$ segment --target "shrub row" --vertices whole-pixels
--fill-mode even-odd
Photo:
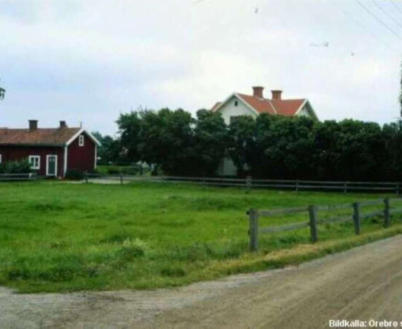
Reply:
[[[175,175],[209,176],[215,175],[223,157],[230,157],[237,168],[238,176],[250,175],[260,178],[291,179],[348,180],[402,180],[402,126],[401,121],[380,126],[376,123],[351,120],[321,122],[302,117],[289,118],[262,114],[256,119],[246,116],[233,117],[230,125],[226,125],[220,114],[204,110],[198,111],[196,118],[192,118],[191,114],[182,110],[172,111],[168,109],[163,109],[157,112],[151,111],[133,112],[121,115],[117,122],[119,127],[120,156],[131,162],[142,161],[149,164],[157,171]]]

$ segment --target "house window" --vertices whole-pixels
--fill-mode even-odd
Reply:
[[[31,166],[31,169],[40,169],[40,156],[36,155],[30,155],[28,159],[29,162]]]
[[[238,105],[238,103],[237,99],[234,103],[234,104],[237,108]]]
[[[79,145],[80,147],[84,146],[84,138],[85,136],[84,135],[80,135],[79,138]]]
[[[235,121],[239,119],[239,116],[231,116],[230,119],[230,124],[234,123]]]

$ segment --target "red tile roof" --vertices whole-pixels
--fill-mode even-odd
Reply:
[[[281,115],[286,116],[294,116],[299,109],[306,100],[307,99],[290,99],[274,100],[263,98],[258,97],[250,95],[236,93],[236,95],[257,111],[259,113],[264,113]],[[212,111],[216,111],[221,104],[220,101],[213,106]]]
[[[62,146],[66,144],[72,137],[80,131],[80,128],[66,128],[38,128],[32,131],[28,129],[18,129],[0,128],[0,145],[13,145],[52,146]]]
[[[263,98],[259,98],[259,97],[242,94],[236,94],[241,98],[258,112],[261,113],[276,114],[276,110],[270,102],[270,100]]]
[[[221,104],[221,102],[218,102],[212,107],[211,111],[215,111],[217,107],[219,107]]]
[[[278,115],[289,116],[294,116],[306,100],[304,99],[289,99],[287,100],[271,100],[271,102],[277,111]]]

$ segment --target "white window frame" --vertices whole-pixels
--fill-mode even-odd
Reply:
[[[46,176],[57,177],[58,173],[58,155],[56,154],[49,154],[47,155],[46,156]],[[49,157],[53,157],[54,156],[55,158],[55,174],[49,174]]]
[[[38,155],[29,155],[28,160],[31,166],[31,169],[38,170],[40,169],[41,157]],[[33,164],[32,162],[31,159],[37,159],[37,165],[35,165],[34,166],[35,160]]]
[[[85,144],[85,137],[82,133],[79,137],[79,139],[78,143],[80,147],[83,147]]]

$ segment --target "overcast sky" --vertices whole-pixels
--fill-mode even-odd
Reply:
[[[250,93],[252,84],[266,86],[266,95],[272,89],[283,89],[285,98],[309,98],[320,119],[337,119],[352,118],[383,123],[395,120],[399,112],[398,101],[401,56],[402,52],[402,0],[132,0],[60,0],[56,1],[34,0],[0,0],[0,85],[7,89],[6,97],[0,104],[0,126],[25,127],[28,119],[38,119],[40,126],[52,127],[64,118],[72,127],[82,121],[86,128],[114,135],[117,129],[115,122],[120,113],[141,108],[158,109],[162,107],[183,108],[194,113],[201,108],[209,108],[217,101],[225,98],[234,91]]]

